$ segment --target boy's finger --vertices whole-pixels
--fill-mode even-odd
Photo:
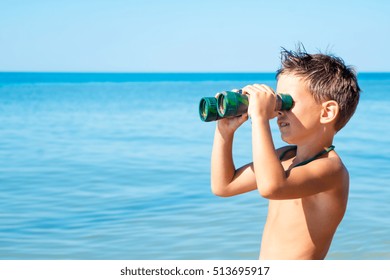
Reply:
[[[251,95],[250,94],[255,92],[255,88],[253,86],[249,85],[247,86],[246,86],[242,89],[242,93],[247,95]]]
[[[247,121],[248,119],[248,114],[246,113],[242,115],[241,115],[238,120],[239,120],[240,125]]]
[[[254,84],[253,86],[256,88],[265,92],[268,92],[273,94],[274,92],[272,88],[267,85],[263,84]]]

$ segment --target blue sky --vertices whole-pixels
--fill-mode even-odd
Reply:
[[[44,0],[0,0],[0,71],[56,71],[97,72],[273,72],[278,68],[281,46],[292,50],[298,42],[303,42],[308,52],[327,51],[342,57],[348,65],[354,65],[359,72],[372,71],[390,71],[388,52],[390,44],[390,1],[383,0],[359,1],[329,0],[325,1],[249,0],[180,0],[68,0],[64,1]]]

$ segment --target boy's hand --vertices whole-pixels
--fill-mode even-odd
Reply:
[[[258,117],[269,120],[277,116],[278,112],[275,110],[276,106],[277,98],[273,90],[269,86],[262,84],[255,84],[253,85],[249,85],[243,88],[242,91],[249,96],[249,103],[248,112],[249,116],[253,119]]]
[[[248,120],[248,115],[247,113],[240,116],[231,118],[224,118],[220,119],[217,123],[218,129],[222,134],[226,134],[225,133],[230,135],[234,133],[244,122]],[[235,89],[231,91],[238,92],[240,91],[236,89]],[[218,95],[217,93],[216,98]]]

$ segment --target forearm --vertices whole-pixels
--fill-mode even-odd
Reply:
[[[262,196],[267,197],[280,187],[283,183],[285,179],[285,172],[277,156],[273,142],[269,122],[269,120],[264,118],[259,117],[252,119],[252,136],[253,162],[257,186],[259,191]]]
[[[211,184],[213,193],[217,195],[224,195],[227,186],[231,181],[234,176],[235,172],[235,168],[233,160],[232,151],[234,133],[221,133],[217,126],[215,133],[211,161]]]

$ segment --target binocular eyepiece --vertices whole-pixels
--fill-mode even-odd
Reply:
[[[222,118],[226,118],[239,116],[247,112],[249,103],[248,96],[244,94],[243,96],[241,89],[239,92],[227,91],[222,92],[218,93],[217,97],[204,97],[200,100],[199,107],[199,111],[200,119],[205,122],[215,121]],[[292,97],[288,94],[277,94],[277,101],[275,111],[286,110],[290,110],[293,105],[293,101]]]

